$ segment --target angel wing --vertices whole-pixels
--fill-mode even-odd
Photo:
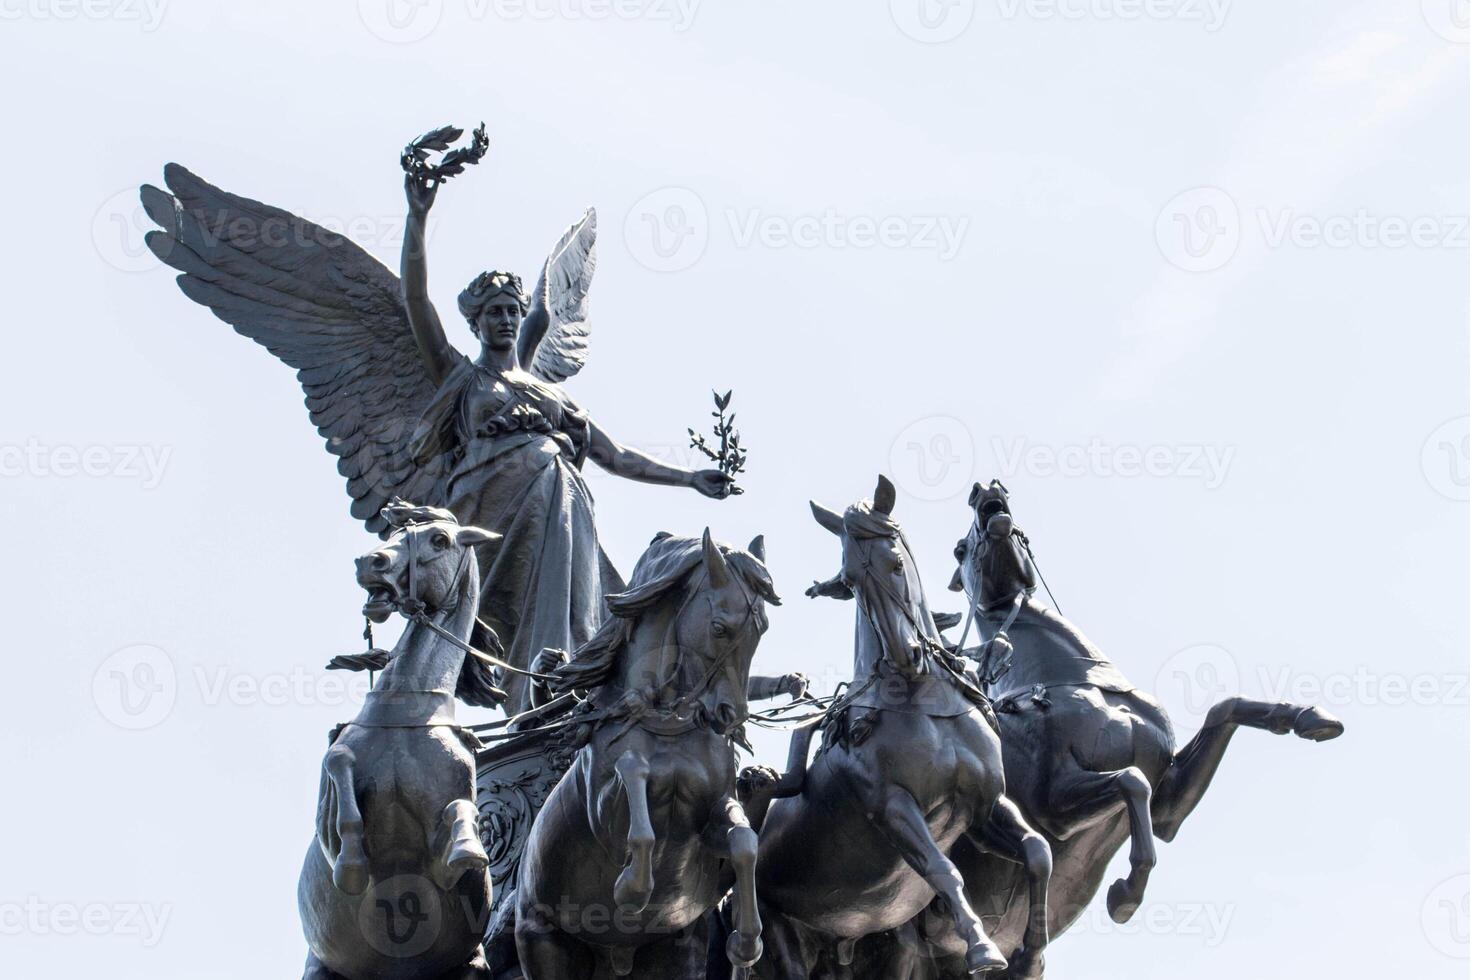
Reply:
[[[176,279],[183,293],[297,370],[311,419],[335,456],[353,501],[350,512],[376,533],[387,529],[380,512],[395,495],[433,505],[439,476],[434,467],[414,464],[406,445],[437,388],[424,367],[403,306],[397,277],[353,242],[289,212],[224,192],[176,164],[168,164],[164,174],[169,193],[147,184],[140,191],[146,213],[161,228],[147,234],[147,245],[163,262],[183,273]]]
[[[588,295],[596,263],[596,212],[590,208],[563,235],[546,260],[518,339],[519,362],[531,373],[544,381],[559,383],[577,374],[586,363],[589,348]]]

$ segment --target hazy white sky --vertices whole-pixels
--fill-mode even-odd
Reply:
[[[880,469],[900,485],[898,509],[940,610],[971,481],[1001,476],[1065,611],[1141,686],[1158,691],[1187,736],[1213,695],[1319,701],[1347,720],[1348,736],[1325,746],[1242,731],[1209,796],[1162,858],[1136,923],[1116,928],[1098,906],[1048,954],[1055,978],[1462,977],[1470,960],[1470,856],[1463,771],[1470,712],[1462,552],[1470,529],[1470,194],[1463,109],[1470,84],[1470,2],[1266,0],[741,0],[377,0],[227,5],[183,0],[0,0],[9,231],[1,239],[11,307],[0,465],[12,536],[3,578],[11,628],[0,738],[12,785],[0,824],[0,971],[8,976],[291,977],[304,957],[293,898],[328,731],[360,697],[319,666],[360,643],[351,559],[367,545],[289,371],[184,298],[143,248],[134,188],[176,159],[221,186],[336,224],[394,267],[403,205],[396,153],[409,136],[447,122],[489,125],[492,156],[441,192],[431,234],[431,288],[454,332],[453,295],[483,267],[533,270],[562,228],[590,204],[602,215],[593,360],[569,390],[619,439],[686,460],[683,429],[703,422],[710,387],[732,388],[751,456],[745,496],[726,502],[592,476],[606,546],[625,571],[656,530],[766,538],[784,597],[756,662],[767,672],[804,669],[826,690],[849,671],[853,608],[800,594],[837,567],[835,542],[809,518],[809,496],[838,507],[869,493]],[[761,737],[762,759],[785,758],[779,740]]]

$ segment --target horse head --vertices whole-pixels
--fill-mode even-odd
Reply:
[[[939,644],[939,634],[927,605],[916,566],[901,528],[890,516],[897,497],[892,483],[880,474],[873,499],[856,503],[840,515],[813,501],[811,507],[817,522],[842,540],[842,568],[836,576],[809,589],[807,595],[857,600],[860,624],[867,624],[887,661],[905,677],[914,678],[927,671],[928,653]]]
[[[469,566],[474,562],[473,546],[498,539],[500,535],[479,528],[460,525],[450,512],[438,508],[418,507],[397,500],[382,512],[394,530],[381,546],[355,560],[357,582],[370,594],[362,613],[374,622],[383,623],[396,611],[412,614],[417,611],[435,613],[456,608]]]
[[[950,590],[967,592],[981,609],[988,609],[1012,601],[1020,593],[1030,594],[1037,586],[1037,574],[1028,552],[1025,540],[1010,511],[1008,491],[999,480],[992,480],[988,486],[974,485],[968,501],[975,517],[967,536],[957,543],[954,552],[958,565],[949,586]]]
[[[635,566],[627,591],[607,597],[610,617],[596,635],[556,671],[558,690],[614,686],[661,707],[701,705],[717,728],[728,733],[745,721],[750,666],[759,640],[768,627],[765,604],[780,604],[764,562],[764,538],[757,536],[745,551],[715,542],[707,528],[701,539],[659,534]]]

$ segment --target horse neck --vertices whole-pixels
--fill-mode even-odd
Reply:
[[[1015,661],[1018,668],[1024,668],[1028,675],[1045,673],[1052,657],[1067,658],[1070,663],[1078,652],[1085,652],[1089,659],[1099,663],[1110,663],[1080,632],[1073,624],[1051,608],[1028,596],[1024,600],[1014,625],[1040,631],[1054,638],[1055,642],[1043,642],[1017,645]],[[1006,613],[1002,610],[989,616],[991,621],[990,634],[1004,621],[996,619]]]
[[[375,688],[381,691],[455,691],[466,654],[464,650],[421,622],[410,620]],[[479,588],[478,564],[467,551],[458,574],[459,583],[452,601],[430,617],[430,621],[450,635],[468,643],[474,626]]]

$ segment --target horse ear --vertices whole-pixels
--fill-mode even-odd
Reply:
[[[968,505],[973,508],[978,501],[983,491],[982,485],[977,480],[974,484],[968,498]]]
[[[843,521],[841,515],[828,509],[814,501],[809,501],[812,512],[817,522],[830,532],[840,537],[843,533]]]
[[[702,538],[703,557],[712,585],[716,588],[723,588],[729,585],[731,581],[731,575],[726,559],[713,539],[707,527]]]
[[[500,540],[503,535],[472,526],[466,526],[458,529],[456,536],[456,543],[467,546],[472,546]]]
[[[956,592],[960,592],[964,591],[963,580],[960,567],[956,569],[948,586],[950,591]]]
[[[747,549],[749,553],[764,563],[766,559],[765,541],[764,536],[758,534],[750,543]]]
[[[886,476],[879,474],[878,480],[873,499],[873,507],[875,511],[886,516],[891,515],[896,501],[896,491],[894,486]]]

